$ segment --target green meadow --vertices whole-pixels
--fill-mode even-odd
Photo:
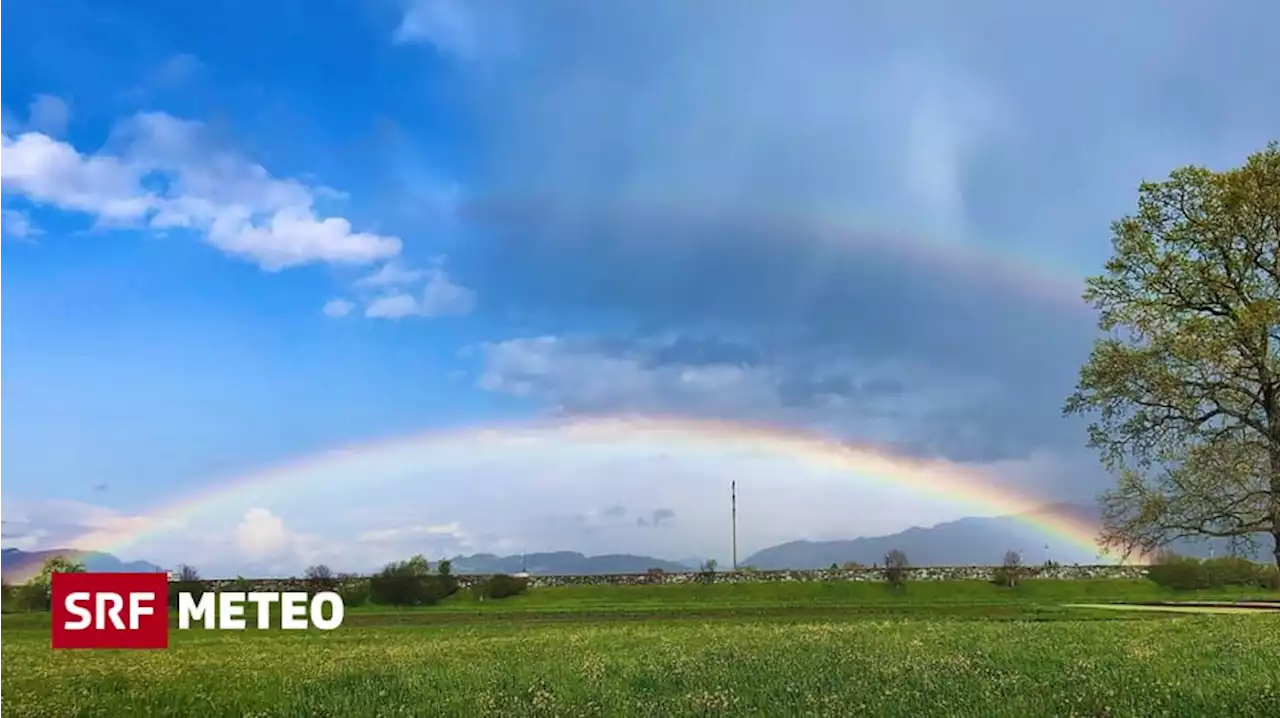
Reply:
[[[47,614],[5,615],[2,623],[4,716],[759,716],[1268,716],[1280,716],[1280,613],[1205,615],[1068,608],[1064,605],[1177,600],[1280,600],[1280,593],[1241,589],[1173,593],[1145,581],[1042,581],[1007,589],[979,582],[921,582],[898,589],[871,583],[772,583],[535,589],[510,599],[477,603],[462,593],[428,609],[351,608],[344,626],[334,631],[173,632],[170,651],[51,651]]]

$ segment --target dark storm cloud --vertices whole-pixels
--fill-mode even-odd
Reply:
[[[560,409],[701,411],[739,417],[753,413],[867,432],[863,417],[896,414],[896,424],[882,440],[920,452],[974,460],[1027,456],[1039,449],[1078,451],[1084,432],[1058,412],[1094,337],[1093,315],[1078,300],[1084,274],[1096,272],[1109,251],[1108,224],[1132,209],[1136,185],[1186,163],[1233,164],[1263,145],[1280,123],[1280,75],[1264,70],[1277,8],[1271,3],[1146,2],[1080,6],[1013,2],[883,4],[714,1],[697,3],[663,2],[472,4],[458,20],[465,44],[435,34],[418,37],[454,54],[473,91],[461,98],[473,112],[485,181],[464,214],[486,239],[460,254],[490,306],[556,317],[542,330],[550,337],[594,335],[592,342],[513,343],[489,355],[488,387],[541,398]],[[657,351],[634,349],[635,337],[678,337]],[[572,371],[516,360],[520,355],[558,362]]]

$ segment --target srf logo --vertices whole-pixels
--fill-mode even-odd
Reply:
[[[168,647],[168,579],[164,573],[70,573],[54,572],[51,577],[52,649],[86,648],[99,649],[162,649]]]

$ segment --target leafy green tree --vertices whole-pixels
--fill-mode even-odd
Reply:
[[[1088,441],[1118,478],[1116,486],[1102,496],[1103,544],[1128,556],[1135,552],[1150,553],[1180,538],[1224,538],[1251,543],[1269,534],[1276,562],[1280,566],[1280,144],[1273,142],[1237,168],[1217,172],[1192,166],[1174,170],[1166,181],[1140,184],[1137,212],[1112,224],[1114,252],[1102,275],[1089,278],[1084,296],[1100,312],[1099,327],[1109,334],[1096,343],[1063,412],[1092,415]]]
[[[370,597],[374,603],[385,605],[409,606],[434,604],[458,591],[458,580],[451,575],[435,575],[430,573],[429,564],[423,556],[416,555],[405,561],[391,563],[370,579]]]
[[[82,562],[60,555],[56,555],[46,560],[43,564],[39,573],[31,578],[20,592],[21,597],[25,607],[31,610],[48,610],[52,587],[52,576],[56,573],[76,573],[85,572],[86,568]]]
[[[404,570],[407,575],[420,576],[426,576],[430,574],[430,565],[423,555],[416,554],[403,564]]]

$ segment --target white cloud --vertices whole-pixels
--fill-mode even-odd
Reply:
[[[455,316],[469,314],[474,307],[475,295],[472,290],[452,282],[443,269],[439,267],[433,267],[429,272],[429,278],[423,293],[421,304],[421,311],[424,316]]]
[[[27,214],[19,210],[9,209],[4,209],[0,216],[3,222],[3,231],[4,235],[20,239],[24,239],[41,234],[41,230],[32,224]]]
[[[147,222],[153,228],[188,228],[202,233],[207,241],[227,253],[254,261],[265,270],[274,271],[315,262],[364,264],[393,257],[401,250],[400,238],[356,231],[345,217],[320,217],[315,207],[317,196],[324,193],[297,181],[273,177],[264,167],[234,153],[220,150],[207,138],[203,125],[159,113],[143,113],[118,126],[112,138],[124,148],[120,153],[85,154],[44,134],[29,132],[15,138],[3,137],[3,189],[60,209],[87,213],[108,224]]]
[[[399,528],[391,528],[375,529],[361,532],[356,537],[356,542],[367,543],[375,543],[398,542],[409,540],[433,540],[438,544],[453,544],[457,547],[466,544],[468,538],[466,533],[462,531],[460,523],[456,521],[445,524],[433,525],[415,525]]]
[[[138,514],[125,513],[112,508],[71,500],[9,500],[4,503],[4,546],[27,550],[42,550],[62,548],[93,549],[111,545],[138,532],[176,528],[182,525],[180,521]]]
[[[265,508],[251,508],[236,528],[235,537],[238,548],[254,559],[275,554],[287,547],[289,536],[281,519]]]
[[[66,102],[57,97],[49,95],[39,95],[30,103],[28,126],[33,130],[53,136],[60,136],[65,132],[70,116],[70,109]]]
[[[473,56],[477,49],[476,25],[473,18],[460,0],[410,0],[404,16],[394,35],[394,40],[401,43],[424,42],[433,46],[443,53],[465,58]]]
[[[111,155],[83,155],[70,145],[40,133],[28,132],[13,138],[5,135],[2,140],[0,170],[4,190],[22,195],[34,202],[55,206],[61,209],[88,213],[103,221],[114,222],[139,220],[160,205],[160,200],[141,186],[142,169]]]
[[[418,302],[413,296],[405,293],[397,293],[379,297],[370,302],[366,308],[365,317],[393,319],[417,315],[419,311]]]
[[[374,298],[366,307],[365,317],[393,319],[413,316],[424,317],[462,316],[470,313],[475,307],[475,291],[453,282],[442,267],[436,266],[422,273],[429,278],[418,297],[403,291],[397,291]]]
[[[395,286],[414,283],[426,277],[427,273],[423,270],[405,268],[399,261],[389,261],[383,265],[375,272],[356,281],[356,286],[377,287]]]
[[[322,311],[326,316],[335,317],[343,317],[348,315],[354,307],[353,303],[347,300],[339,298],[335,298],[330,300],[324,304]]]

